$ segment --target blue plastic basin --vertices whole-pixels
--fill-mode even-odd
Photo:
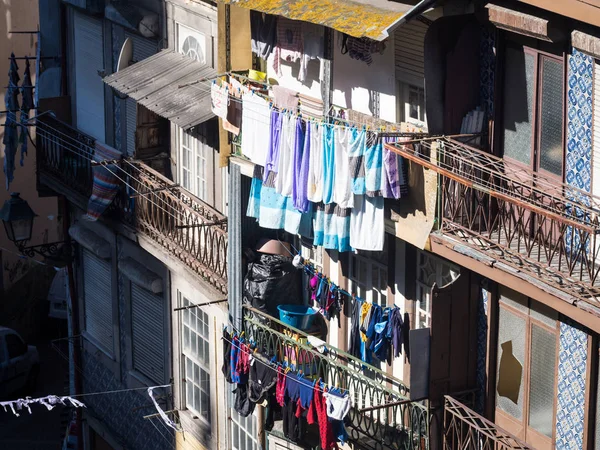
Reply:
[[[281,321],[290,326],[303,330],[310,328],[313,322],[316,312],[313,308],[302,305],[278,305],[279,315]]]

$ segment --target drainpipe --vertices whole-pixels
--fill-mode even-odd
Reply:
[[[73,262],[69,261],[67,264],[68,280],[71,299],[72,336],[80,336],[79,313],[79,307],[74,275]],[[77,369],[82,367],[81,348],[82,342],[80,337],[79,340],[80,346],[73,342],[73,366],[74,374],[75,394],[79,394],[83,393],[82,380],[82,376]],[[76,415],[76,430],[78,438],[77,443],[78,450],[83,450],[83,439],[82,410],[79,408],[73,408]],[[63,211],[63,236],[67,237],[70,224],[69,204],[65,196],[61,196],[60,200]]]

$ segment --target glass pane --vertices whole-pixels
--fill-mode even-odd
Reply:
[[[192,385],[189,381],[187,382],[186,383],[186,394],[187,392],[186,401],[186,407],[189,408],[193,408],[193,383]]]
[[[540,153],[540,168],[546,170],[555,175],[562,176],[563,162],[563,144],[562,140],[563,126],[563,66],[561,62],[550,59],[543,58],[542,91],[541,122]]]
[[[232,427],[233,439],[233,447],[234,449],[238,449],[239,447],[239,439],[238,426],[235,425],[235,423]]]
[[[548,437],[552,437],[553,425],[553,415],[555,376],[556,342],[556,338],[553,334],[534,324],[532,325],[531,346],[530,390],[529,421],[529,426]]]
[[[529,165],[531,160],[532,127],[534,100],[534,85],[535,73],[534,56],[517,49],[506,47],[506,69],[504,85],[505,90],[504,103],[504,156],[511,158],[525,164]]]
[[[496,391],[497,397],[496,406],[517,419],[522,419],[523,413],[523,398],[524,394],[523,377],[525,354],[525,346],[526,328],[525,319],[514,314],[501,307],[499,313],[497,386]]]
[[[200,390],[198,387],[194,386],[193,388],[194,394],[194,410],[198,412],[201,412],[200,405]]]

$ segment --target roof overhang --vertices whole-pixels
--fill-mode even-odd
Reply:
[[[415,5],[385,0],[321,0],[317,2],[309,0],[219,0],[220,2],[258,11],[269,14],[281,16],[294,20],[304,21],[325,26],[358,38],[365,37],[379,41],[386,39],[394,29],[409,18],[422,13],[436,1],[434,0],[423,0]]]
[[[153,112],[187,130],[215,116],[211,108],[210,87],[205,83],[189,84],[205,79],[210,79],[216,77],[216,71],[212,68],[171,50],[164,50],[159,53],[104,78],[105,83],[120,93],[126,95]]]

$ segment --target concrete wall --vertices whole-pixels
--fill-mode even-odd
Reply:
[[[6,0],[0,4],[0,37],[0,56],[0,72],[2,80],[0,96],[4,97],[9,65],[8,57],[12,51],[17,56],[29,56],[35,58],[37,39],[36,35],[20,34],[7,34],[11,30],[15,31],[22,30],[27,31],[36,30],[38,26],[38,0]],[[39,198],[36,191],[35,174],[35,149],[29,141],[28,151],[23,168],[19,166],[19,157],[20,149],[17,153],[14,180],[8,191],[4,187],[5,179],[4,175],[0,176],[3,186],[0,190],[0,207],[9,197],[11,191],[20,192],[22,198],[26,200],[38,216],[35,220],[31,243],[32,245],[56,241],[61,225],[57,211],[57,198]],[[0,257],[2,268],[2,284],[0,288],[8,288],[27,272],[30,266],[35,263],[19,257],[14,244],[7,239],[3,228],[0,232]],[[21,79],[24,69],[24,61],[18,61]],[[4,146],[1,146],[0,154],[4,159]],[[4,126],[0,130],[0,141],[4,133]],[[33,76],[35,73],[35,63],[31,67]],[[0,120],[3,124],[6,116],[2,115]],[[32,138],[35,140],[33,129]],[[35,77],[31,82],[35,83]]]

